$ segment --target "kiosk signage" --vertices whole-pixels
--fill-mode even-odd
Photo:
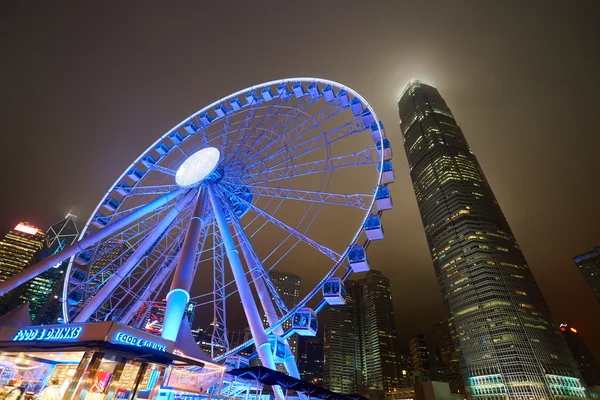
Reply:
[[[18,330],[12,339],[12,341],[57,341],[77,339],[84,329],[80,326],[64,326],[66,327],[54,328],[46,328],[42,327],[36,328],[31,328]]]
[[[167,352],[168,350],[166,345],[160,344],[153,341],[148,340],[137,337],[133,335],[121,332],[118,332],[115,337],[115,340],[118,342],[130,345],[139,347],[143,347],[164,352]]]

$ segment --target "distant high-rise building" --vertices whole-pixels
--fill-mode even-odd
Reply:
[[[152,334],[159,335],[162,333],[166,308],[166,298],[163,302],[151,304],[149,311],[147,303],[143,305],[139,312],[143,317],[142,329]],[[185,313],[191,326],[194,318],[197,302],[189,301]]]
[[[587,346],[577,329],[565,323],[560,325],[560,330],[564,337],[568,347],[572,354],[581,372],[585,382],[589,386],[600,386],[600,370]]]
[[[411,81],[405,89],[398,104],[402,132],[412,180],[438,282],[440,286],[468,395],[474,399],[495,398],[527,399],[582,398],[586,394],[572,357],[551,318],[549,310],[523,255],[477,160],[450,110],[437,89],[418,81]]]
[[[430,380],[431,357],[428,349],[426,340],[423,334],[418,334],[410,341],[409,346],[411,362],[411,368],[415,383],[425,382]]]
[[[447,320],[436,324],[436,339],[441,363],[444,374],[444,380],[448,382],[452,393],[459,394],[464,394],[465,392],[456,351]]]
[[[299,360],[298,365],[300,374],[302,379],[311,383],[321,386],[323,383],[323,376],[324,354],[323,344],[318,340],[314,338],[304,337],[299,338]]]
[[[46,300],[37,312],[33,323],[37,325],[40,324],[53,324],[62,319],[62,290],[69,259],[67,259],[30,281],[32,286],[36,285],[38,280],[44,282],[48,282],[53,283],[52,291],[45,296]],[[69,213],[64,219],[54,224],[47,230],[48,246],[48,251],[45,252],[47,256],[53,255],[74,243],[79,235],[79,231],[75,221],[77,217]],[[43,287],[41,284],[37,287]]]
[[[324,356],[323,379],[323,386],[332,391],[343,393],[360,393],[364,391],[363,384],[361,340],[356,299],[356,281],[347,281],[345,286],[347,291],[346,304],[338,306],[328,306],[323,310],[321,321],[324,336],[323,347]]]
[[[12,277],[38,261],[43,257],[48,245],[47,235],[44,231],[24,221],[16,225],[0,242],[0,282]],[[37,311],[43,305],[54,286],[54,281],[38,276],[25,284],[8,293],[2,297],[2,311],[5,312],[15,308],[21,304],[29,301],[33,319]]]
[[[402,374],[398,354],[398,349],[395,314],[393,307],[391,291],[389,279],[380,272],[375,270],[368,271],[365,277],[356,281],[356,302],[358,306],[360,340],[362,353],[361,357],[364,373],[364,382],[367,390],[382,390],[386,393],[390,393],[403,386],[401,379]]]
[[[600,300],[600,247],[596,247],[594,250],[580,255],[573,258],[574,261],[585,280],[592,289],[599,302]]]
[[[232,349],[236,347],[241,345],[251,339],[252,339],[250,328],[246,328],[241,330],[228,330],[227,333],[229,348]],[[248,357],[255,351],[255,346],[249,346],[239,352],[239,356],[240,355]]]
[[[269,277],[281,299],[287,308],[291,308],[297,305],[301,299],[300,289],[301,285],[301,278],[294,274],[277,270],[270,270],[268,273]],[[297,360],[298,348],[298,335],[292,335],[288,340],[289,345],[292,352]],[[286,330],[291,327],[291,319],[282,325],[283,329]],[[265,326],[269,326],[265,315],[263,319]]]

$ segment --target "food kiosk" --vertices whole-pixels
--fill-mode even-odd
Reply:
[[[176,343],[137,329],[114,322],[81,323],[22,327],[0,326],[0,396],[21,391],[23,399],[107,400],[116,399],[161,399],[168,400],[218,397],[222,385],[225,367],[213,363],[195,344],[186,318],[182,324]]]

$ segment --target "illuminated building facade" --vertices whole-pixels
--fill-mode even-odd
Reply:
[[[16,225],[0,242],[0,282],[20,272],[41,259],[44,255],[48,243],[46,233],[38,228],[23,221]],[[55,282],[40,275],[12,292],[7,293],[2,299],[2,312],[7,312],[28,301],[34,318],[37,310],[43,305],[54,286]]]
[[[356,297],[356,281],[347,281],[345,285],[347,293],[346,304],[341,306],[328,306],[322,311],[324,365],[323,370],[323,386],[332,391],[342,393],[363,393],[363,385],[361,340]]]
[[[323,383],[323,368],[324,358],[323,345],[318,339],[306,337],[301,337],[299,341],[299,370],[302,379],[311,383],[321,386]]]
[[[359,313],[359,330],[362,355],[361,356],[364,373],[364,384],[367,390],[382,390],[386,393],[390,393],[402,387],[402,375],[398,349],[395,314],[393,308],[391,291],[389,279],[380,272],[375,270],[368,271],[365,277],[356,281],[356,296]]]
[[[600,370],[587,346],[580,334],[576,328],[565,323],[560,325],[560,330],[574,359],[577,364],[588,387],[595,386],[600,386]]]
[[[277,270],[270,270],[268,273],[270,279],[284,304],[290,309],[300,302],[301,298],[300,290],[301,284],[301,278],[294,274]],[[298,348],[298,335],[293,335],[288,340],[289,345],[292,352],[297,360]],[[285,332],[291,327],[291,320],[285,322],[282,326]],[[263,316],[263,323],[268,326],[266,316]]]
[[[461,394],[465,393],[462,377],[460,371],[460,367],[457,354],[454,346],[454,342],[447,322],[445,321],[436,324],[436,339],[442,368],[444,372],[444,380],[448,382],[452,393]]]
[[[45,295],[45,301],[36,313],[33,323],[36,325],[45,324],[43,325],[53,324],[62,320],[62,305],[61,307],[63,283],[69,260],[67,259],[29,282],[34,286],[38,279],[45,281],[51,282],[53,286],[51,292]],[[47,230],[48,250],[45,252],[46,256],[52,255],[74,243],[79,235],[79,231],[76,224],[76,216],[69,213],[64,219],[54,224]]]
[[[593,251],[582,254],[573,258],[574,261],[585,280],[592,289],[598,300],[600,303],[600,247],[596,247]]]
[[[147,332],[157,335],[161,335],[163,327],[166,309],[166,298],[161,302],[152,304],[148,311],[148,306],[145,304],[142,308],[139,313],[143,315],[142,329]],[[195,314],[195,308],[198,302],[189,301],[187,307],[185,315],[186,315],[191,327]]]
[[[572,357],[551,318],[549,310],[539,288],[477,160],[450,110],[436,88],[414,80],[405,89],[398,104],[404,143],[413,184],[436,274],[443,298],[468,395],[475,399],[535,398],[540,399],[585,397],[585,391]]]
[[[426,340],[423,334],[418,334],[409,342],[409,347],[411,363],[411,368],[415,383],[425,382],[430,380],[430,368],[431,366],[430,353],[428,349]]]

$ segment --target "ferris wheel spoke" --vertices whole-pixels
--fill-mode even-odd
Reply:
[[[277,140],[280,136],[280,132],[284,132],[291,127],[302,117],[307,117],[306,111],[313,105],[317,103],[319,99],[316,99],[306,96],[301,99],[295,107],[290,107],[289,111],[280,118],[272,127],[269,131],[269,135],[264,134],[259,136],[255,142],[250,147],[242,159],[246,158],[245,163],[247,164],[253,161],[260,156],[262,150],[265,150],[271,147]],[[248,157],[249,150],[256,150],[253,156]],[[283,125],[280,129],[279,125]]]
[[[287,200],[294,200],[325,204],[347,206],[364,210],[369,210],[371,201],[373,196],[366,194],[343,194],[311,191],[261,186],[250,185],[246,186],[251,190],[253,194],[264,197],[270,197],[281,198]],[[224,186],[228,186],[231,190],[233,185],[224,182]]]
[[[375,165],[379,162],[373,158],[372,149],[365,149],[358,152],[307,163],[291,165],[278,168],[273,168],[260,172],[244,175],[240,177],[238,182],[251,183],[266,183],[301,176],[319,174],[324,172],[362,165]]]
[[[142,186],[134,187],[128,190],[126,190],[127,196],[147,195],[162,194],[171,192],[180,188],[180,185],[156,185],[154,186]]]
[[[95,296],[91,297],[84,305],[73,322],[85,322],[104,302],[134,267],[145,254],[163,234],[175,219],[180,212],[186,207],[196,193],[195,191],[190,191],[186,196],[179,200],[167,215],[145,239],[133,253],[114,274],[102,287]]]
[[[263,132],[269,132],[269,134],[274,131],[270,128],[273,122],[279,115],[281,111],[286,109],[282,106],[286,104],[290,97],[281,97],[281,96],[271,102],[268,108],[259,121],[253,128],[251,133],[247,136],[247,140],[244,140],[238,147],[235,153],[230,158],[230,162],[233,166],[239,161],[237,160],[246,158],[250,152],[250,151],[255,150],[256,141],[266,134]],[[246,149],[240,158],[240,154],[245,147]],[[255,139],[250,145],[247,141]],[[262,133],[256,136],[257,131]],[[272,112],[274,108],[276,112]]]
[[[165,167],[155,164],[150,164],[149,166],[149,170],[160,172],[167,175],[171,176],[175,176],[176,175],[176,171],[169,168]]]
[[[359,118],[354,118],[353,120],[338,127],[334,128],[322,133],[317,136],[296,144],[292,147],[284,146],[259,162],[245,167],[244,170],[251,174],[253,171],[260,172],[257,167],[264,166],[262,170],[266,169],[276,167],[286,162],[292,161],[308,154],[352,135],[363,132],[366,129]]]
[[[322,245],[300,232],[281,221],[275,217],[259,208],[225,188],[225,191],[230,195],[237,198],[238,201],[246,205],[256,213],[295,237],[306,244],[314,248],[331,259],[337,262],[341,256],[336,252],[323,245]]]

